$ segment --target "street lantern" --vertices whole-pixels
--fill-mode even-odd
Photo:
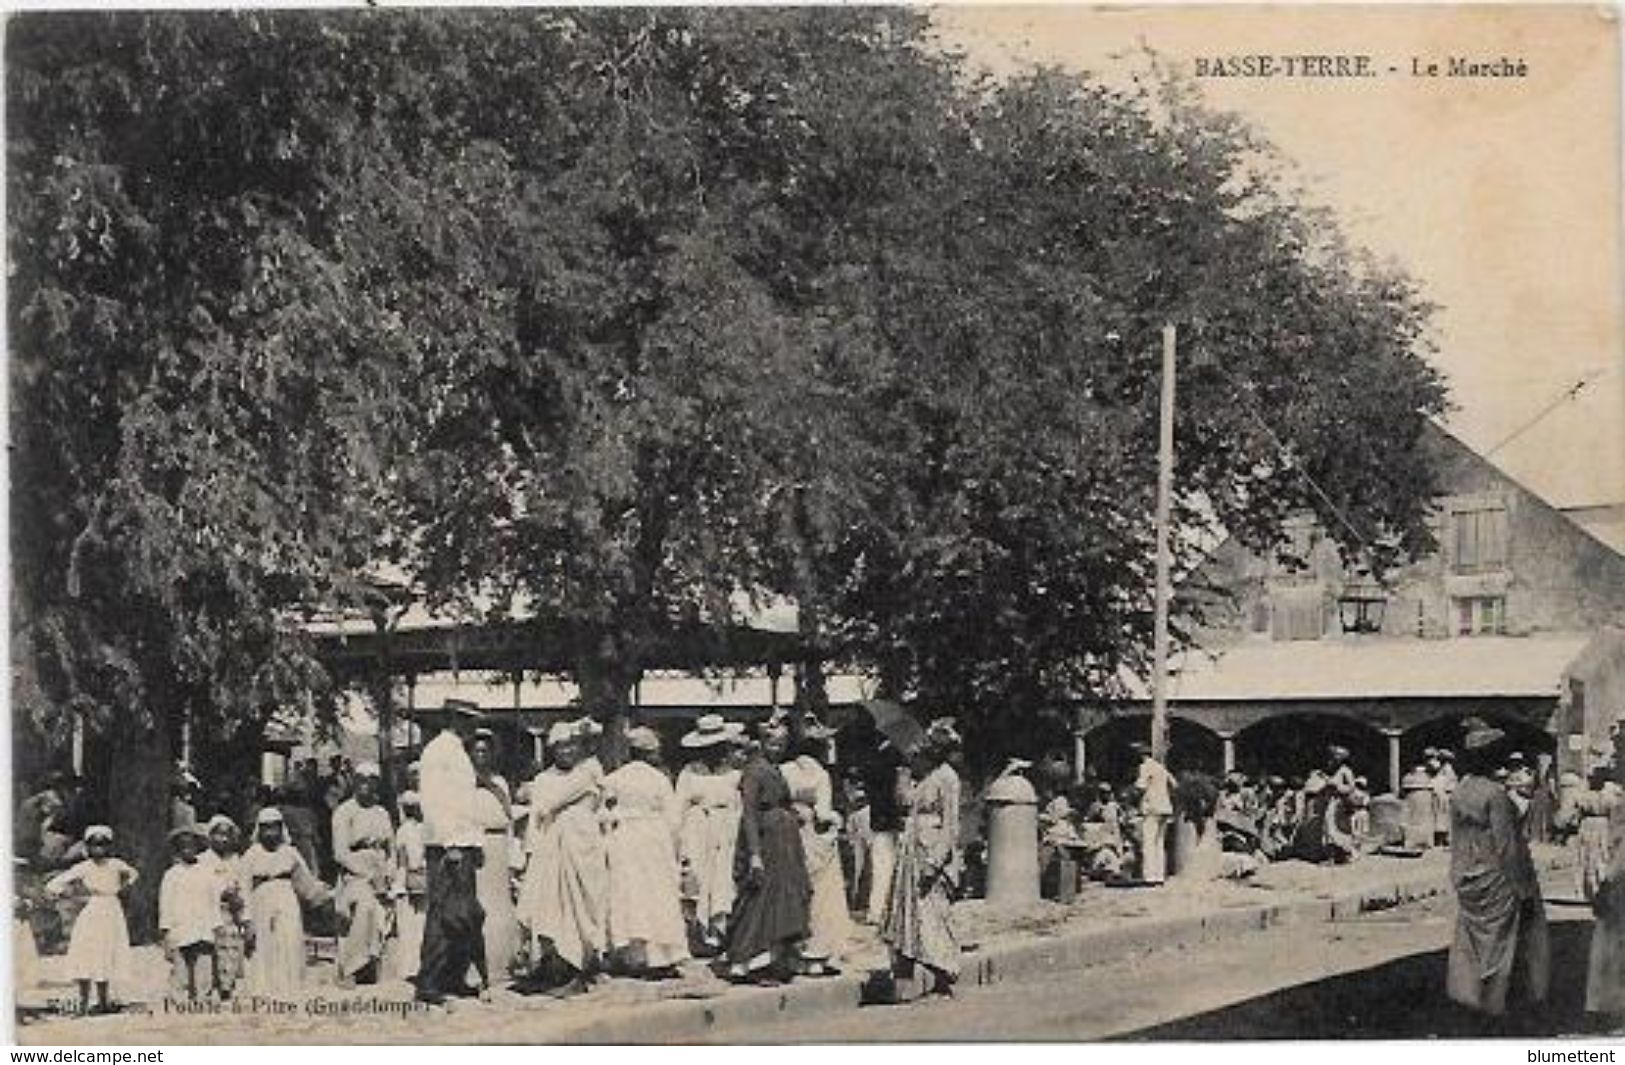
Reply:
[[[1379,633],[1382,629],[1385,608],[1388,596],[1382,586],[1367,573],[1362,572],[1352,580],[1346,583],[1338,599],[1339,615],[1342,629],[1345,633],[1362,634]]]

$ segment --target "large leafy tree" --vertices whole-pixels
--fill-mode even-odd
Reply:
[[[151,781],[180,719],[222,731],[323,691],[326,681],[291,621],[308,605],[366,605],[372,565],[404,564],[437,603],[469,614],[521,605],[581,638],[570,651],[592,709],[614,715],[653,646],[676,626],[727,628],[749,597],[794,596],[813,649],[882,673],[889,685],[1009,738],[1057,695],[1101,689],[1147,645],[1159,326],[1182,330],[1179,517],[1270,545],[1285,514],[1309,508],[1378,566],[1426,541],[1420,514],[1433,486],[1410,445],[1443,389],[1421,358],[1424,309],[1407,283],[1366,267],[1282,189],[1261,144],[1159,83],[1127,94],[1050,72],[996,84],[969,78],[913,10],[659,11],[20,16],[7,26],[17,641],[27,654],[31,714],[50,727],[68,710],[146,738],[130,776]]]
[[[1150,635],[1160,326],[1178,326],[1182,367],[1176,505],[1179,563],[1187,572],[1220,529],[1264,551],[1276,546],[1285,516],[1314,512],[1355,562],[1380,570],[1428,545],[1425,511],[1435,484],[1416,442],[1426,417],[1444,409],[1444,385],[1425,361],[1427,307],[1408,280],[1373,266],[1343,245],[1331,221],[1284,193],[1279,163],[1242,123],[1204,111],[1180,84],[1155,75],[1128,93],[1049,71],[996,84],[949,82],[942,60],[905,46],[887,89],[843,111],[839,147],[805,163],[817,176],[796,191],[823,206],[815,255],[829,306],[860,329],[867,374],[845,381],[862,392],[865,475],[830,487],[862,498],[856,523],[835,526],[814,550],[833,645],[934,707],[970,717],[988,756],[1019,744],[1040,710],[1070,696],[1111,693],[1121,666],[1143,668]],[[1178,603],[1181,631],[1197,618],[1195,595]]]
[[[393,220],[394,241],[370,241],[358,204],[398,203],[391,161],[410,152],[379,113],[424,102],[395,84],[400,68],[350,73],[345,28],[356,20],[275,19],[262,15],[84,15],[22,16],[8,23],[7,76],[12,365],[14,636],[30,667],[16,711],[60,736],[77,715],[109,752],[108,805],[139,859],[160,860],[170,762],[184,720],[197,743],[260,727],[278,707],[329,708],[327,679],[293,621],[305,606],[367,606],[369,568],[392,552],[401,513],[391,503],[390,474],[416,437],[415,382],[446,336],[464,338],[458,297],[433,291],[434,313],[424,311],[425,275],[451,281],[436,234],[448,229],[472,238],[427,195],[414,202],[415,218]],[[402,231],[421,235],[409,256]]]
[[[614,716],[657,642],[675,629],[726,628],[742,619],[741,604],[771,592],[794,594],[807,613],[813,602],[807,547],[809,479],[836,486],[819,498],[841,499],[867,472],[863,381],[872,371],[865,325],[824,297],[817,230],[835,220],[837,205],[794,193],[827,144],[843,142],[840,107],[875,91],[906,54],[882,43],[883,19],[869,13],[578,12],[547,28],[569,40],[573,73],[564,126],[586,133],[540,159],[501,146],[515,173],[509,265],[498,286],[513,308],[511,337],[443,367],[460,385],[429,429],[446,461],[421,463],[412,482],[422,535],[421,571],[441,594],[470,598],[483,589],[498,612],[520,599],[574,635],[576,671],[589,709]],[[536,70],[537,92],[549,91],[558,71]]]

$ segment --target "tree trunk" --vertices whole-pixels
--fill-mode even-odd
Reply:
[[[617,768],[628,758],[626,737],[629,711],[628,705],[630,691],[641,675],[641,671],[620,653],[601,651],[580,662],[575,670],[584,710],[605,727],[598,752],[607,771]]]
[[[107,780],[108,808],[116,835],[116,852],[138,870],[139,878],[126,897],[126,911],[133,943],[149,942],[156,933],[158,887],[168,863],[167,833],[170,829],[172,764],[171,741],[166,722],[160,721],[155,728],[125,723],[119,730],[117,755],[111,759]]]
[[[815,653],[809,655],[802,661],[799,671],[796,698],[793,703],[792,720],[792,730],[799,742],[808,717],[815,717],[823,721],[829,706],[824,665],[820,657]]]

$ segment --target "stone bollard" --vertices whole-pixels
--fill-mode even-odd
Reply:
[[[1171,878],[1185,874],[1193,862],[1199,839],[1198,826],[1183,813],[1178,813],[1170,820],[1168,833],[1169,849],[1167,862],[1165,867],[1167,876]]]
[[[1396,845],[1403,844],[1405,837],[1405,808],[1403,800],[1395,796],[1386,794],[1373,797],[1370,806],[1371,819],[1370,836],[1381,846]]]
[[[986,901],[991,905],[1023,907],[1037,903],[1040,897],[1039,882],[1037,795],[1031,783],[1019,775],[1005,774],[991,784],[985,798],[988,808],[988,859]]]
[[[1403,786],[1403,842],[1407,848],[1424,849],[1432,846],[1436,827],[1436,798],[1431,786],[1423,786],[1419,782]]]

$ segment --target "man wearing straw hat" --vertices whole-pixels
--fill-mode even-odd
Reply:
[[[467,975],[477,956],[483,972],[483,913],[476,895],[476,875],[483,856],[483,834],[478,817],[477,776],[464,744],[480,712],[474,704],[447,700],[445,727],[424,747],[419,764],[419,794],[424,820],[427,901],[417,984],[417,999],[433,1004],[443,1002],[447,996],[468,994]]]

